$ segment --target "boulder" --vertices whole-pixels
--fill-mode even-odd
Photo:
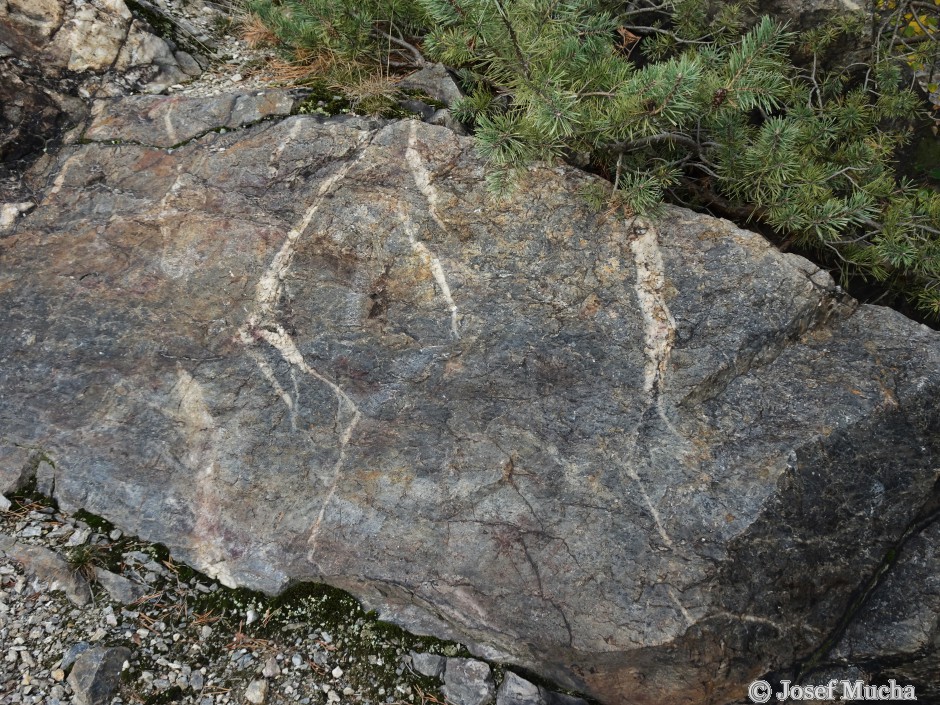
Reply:
[[[55,464],[55,497],[66,511],[82,507],[130,533],[166,544],[177,557],[225,583],[276,593],[295,580],[318,580],[349,590],[381,615],[413,630],[463,641],[478,656],[504,659],[606,703],[718,703],[743,698],[751,679],[811,657],[844,625],[855,597],[935,498],[940,452],[940,335],[890,310],[848,301],[824,271],[723,220],[669,207],[657,221],[623,220],[593,211],[577,193],[594,178],[562,165],[533,168],[513,196],[495,203],[483,187],[485,168],[469,140],[427,124],[293,116],[223,133],[209,132],[171,150],[120,139],[133,128],[114,127],[106,141],[72,145],[35,166],[28,178],[43,198],[0,243],[0,457],[18,447],[40,448]],[[113,103],[133,121],[138,102]],[[166,114],[155,97],[146,114]],[[178,115],[199,110],[176,102]]]
[[[39,64],[47,75],[62,75],[67,72],[86,72],[101,75],[115,70],[121,74],[136,69],[143,72],[134,78],[137,88],[153,92],[158,85],[166,86],[187,79],[195,71],[191,56],[182,59],[184,67],[174,54],[177,49],[172,39],[159,36],[154,28],[141,18],[136,18],[123,0],[90,0],[83,2],[72,0],[10,0],[0,5],[0,42],[9,47],[12,53],[24,60]]]

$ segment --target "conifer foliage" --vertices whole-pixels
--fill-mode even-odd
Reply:
[[[799,37],[768,17],[752,19],[750,1],[666,0],[248,0],[248,10],[271,28],[284,48],[298,56],[376,77],[438,61],[459,73],[467,95],[452,112],[475,133],[479,151],[490,163],[489,183],[497,193],[511,189],[533,161],[576,160],[609,177],[612,187],[586,194],[600,206],[625,215],[654,212],[663,199],[695,206],[714,206],[745,221],[760,221],[802,247],[821,251],[840,264],[843,275],[860,274],[901,290],[924,311],[940,316],[940,193],[897,176],[894,160],[924,104],[902,85],[901,65],[876,42],[868,63],[822,68],[827,50],[836,42],[854,41],[873,28],[857,21],[839,21]]]

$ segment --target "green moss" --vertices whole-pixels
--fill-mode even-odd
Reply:
[[[107,534],[115,528],[113,524],[107,520],[99,516],[93,514],[83,509],[80,509],[72,515],[74,519],[81,521],[94,530],[98,532]]]
[[[301,84],[311,91],[309,97],[296,107],[293,114],[317,114],[328,116],[347,114],[371,115],[387,119],[402,119],[414,117],[418,114],[402,107],[397,100],[385,95],[369,96],[355,103],[338,89],[329,87],[322,79],[315,79]],[[417,91],[403,91],[402,94],[415,98],[435,107],[444,105]]]
[[[176,29],[172,22],[161,14],[152,10],[148,7],[134,0],[126,0],[126,4],[129,10],[138,18],[148,23],[158,36],[165,39],[170,39],[177,43],[177,34]]]
[[[344,96],[337,94],[336,90],[332,89],[319,79],[300,83],[311,91],[309,96],[294,109],[293,114],[307,114],[336,115],[350,112],[350,101]]]
[[[368,113],[387,119],[405,119],[421,116],[417,113],[406,109],[396,103],[396,104],[387,106],[381,110]]]

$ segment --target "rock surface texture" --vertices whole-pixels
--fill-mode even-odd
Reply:
[[[55,497],[64,508],[84,507],[130,532],[164,543],[179,557],[224,582],[275,592],[295,580],[324,581],[349,590],[387,617],[416,630],[460,639],[479,655],[516,663],[608,703],[719,703],[741,698],[750,679],[813,659],[852,618],[853,595],[896,553],[913,556],[905,571],[935,571],[932,521],[940,447],[940,335],[891,311],[844,301],[825,272],[726,222],[672,208],[657,222],[625,222],[592,212],[576,194],[590,177],[568,168],[537,168],[512,199],[495,205],[484,195],[483,166],[468,140],[429,125],[291,117],[221,134],[172,122],[197,107],[155,97],[145,111],[196,137],[172,150],[128,142],[136,127],[108,127],[107,142],[73,145],[36,165],[28,178],[44,197],[0,242],[0,478],[10,487],[46,458]],[[927,637],[912,628],[898,637],[905,654]],[[133,119],[139,101],[111,105]],[[917,599],[929,611],[936,594]]]

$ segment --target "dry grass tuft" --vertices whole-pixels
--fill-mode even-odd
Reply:
[[[241,38],[252,48],[267,47],[277,46],[280,42],[277,36],[257,15],[251,14],[247,14],[240,21],[239,33]]]
[[[271,62],[267,67],[273,80],[287,83],[294,82],[302,83],[316,77],[325,77],[331,75],[336,69],[338,59],[328,52],[323,51],[316,53],[296,48],[293,52],[294,58],[289,61],[278,59]]]
[[[399,92],[396,80],[384,75],[371,74],[360,78],[356,83],[342,87],[353,106],[358,106],[362,104],[370,104],[384,102],[395,102]]]

